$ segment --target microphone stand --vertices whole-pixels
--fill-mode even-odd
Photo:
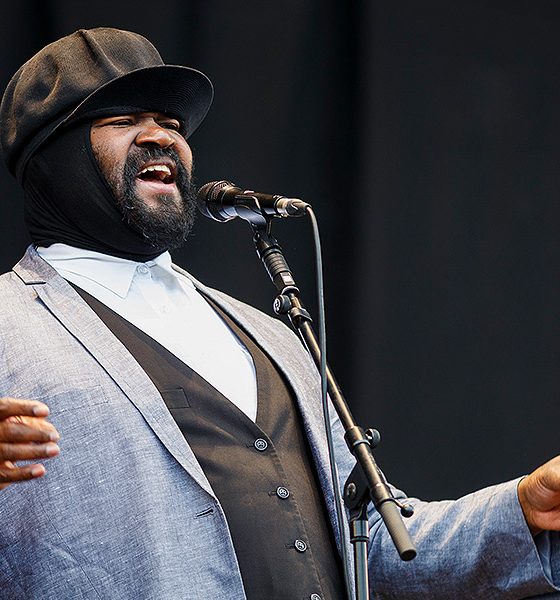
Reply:
[[[350,540],[354,548],[356,595],[357,600],[369,600],[369,594],[367,562],[369,535],[367,507],[371,500],[381,516],[402,560],[412,560],[416,555],[416,550],[401,516],[410,517],[414,511],[411,506],[402,504],[393,496],[385,478],[375,462],[372,450],[380,441],[380,434],[372,429],[365,431],[356,424],[339,386],[327,364],[326,376],[328,393],[345,431],[344,437],[350,451],[358,461],[344,485],[344,501],[350,512]],[[311,324],[311,318],[300,299],[300,293],[277,241],[271,235],[270,218],[257,211],[247,207],[250,218],[246,219],[252,225],[256,250],[278,292],[274,302],[274,311],[280,315],[288,315],[292,325],[300,336],[320,371],[320,349]]]

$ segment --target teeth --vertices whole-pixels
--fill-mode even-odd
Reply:
[[[171,172],[170,168],[166,165],[152,165],[143,169],[139,174],[140,175],[141,175],[147,172],[154,171],[161,172],[165,173],[166,176],[171,176]]]

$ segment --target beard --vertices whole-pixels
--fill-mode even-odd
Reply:
[[[154,247],[165,247],[170,250],[180,247],[185,241],[193,227],[196,213],[196,188],[193,183],[192,176],[185,167],[176,151],[171,148],[135,148],[129,153],[123,170],[116,168],[106,176],[107,181],[115,199],[118,207],[128,225],[140,233]],[[161,194],[156,197],[158,202],[156,206],[150,206],[137,195],[137,175],[142,165],[148,161],[170,156],[176,164],[175,184],[180,194]]]

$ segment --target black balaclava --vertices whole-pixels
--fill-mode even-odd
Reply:
[[[152,259],[168,249],[168,243],[164,241],[154,242],[127,223],[94,156],[90,140],[91,120],[78,122],[67,127],[35,153],[27,165],[23,181],[25,220],[33,243],[37,246],[49,246],[54,243],[62,243],[127,259],[144,262]]]

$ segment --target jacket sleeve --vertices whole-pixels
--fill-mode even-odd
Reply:
[[[528,529],[517,496],[518,479],[486,488],[452,501],[424,502],[415,498],[409,498],[400,490],[393,488],[395,496],[413,505],[416,513],[405,522],[419,554],[409,563],[401,560],[378,512],[372,507],[369,520],[370,528],[369,573],[371,597],[380,600],[468,600],[476,599],[493,600],[522,599],[541,595],[548,599],[560,598],[558,585],[560,581],[560,536],[555,532],[540,534],[535,542]],[[335,419],[334,429],[338,447],[336,454],[340,467],[341,486],[354,461],[344,446],[341,424]],[[537,547],[540,536],[542,549]]]

